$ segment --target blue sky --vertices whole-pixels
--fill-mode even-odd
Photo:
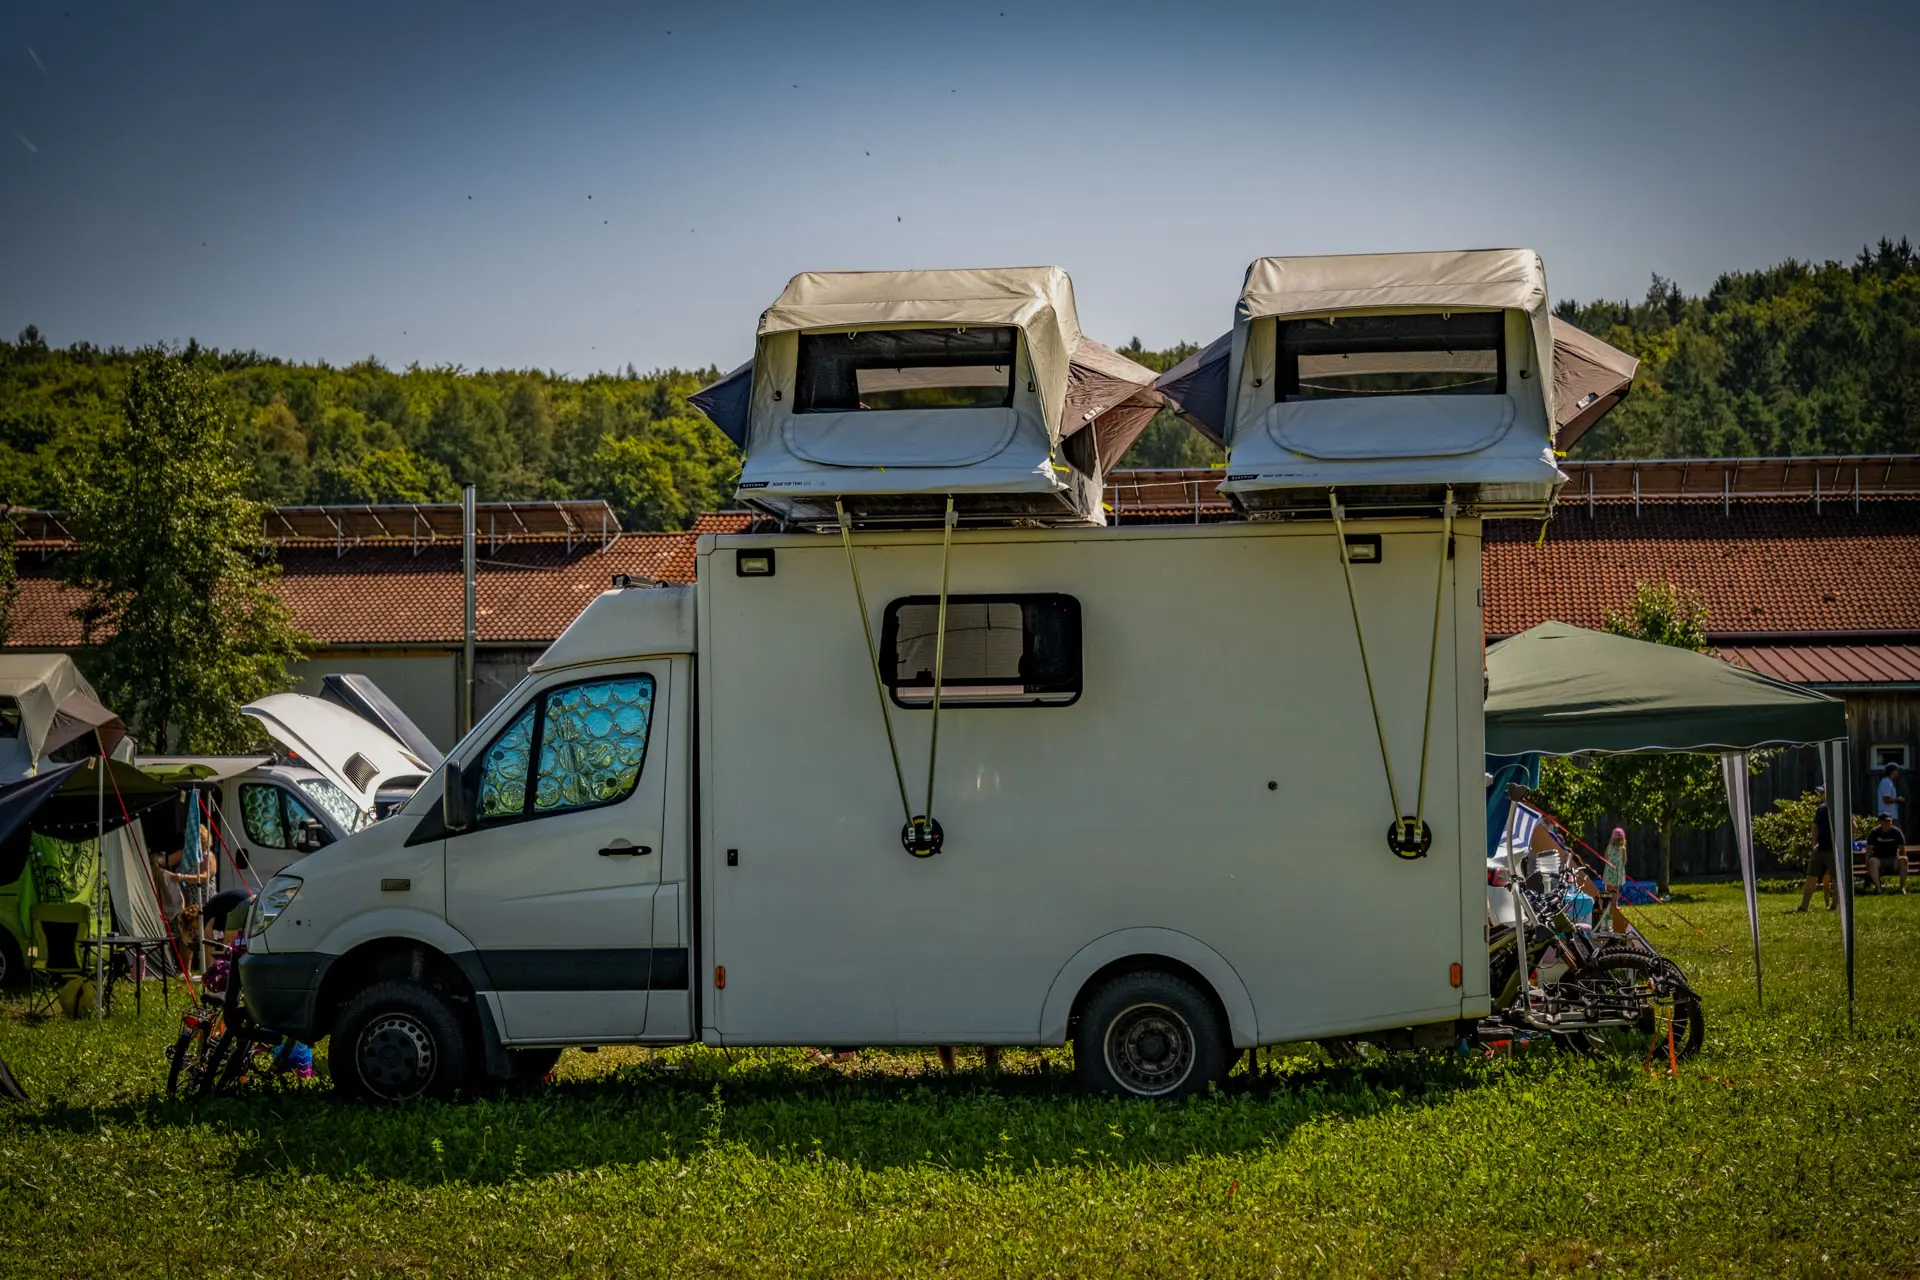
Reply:
[[[1795,258],[1848,258],[1872,238],[1920,234],[1920,6],[1757,3],[1725,6],[1557,5],[1016,4],[1011,0],[839,5],[334,3],[309,5],[11,0],[0,11],[0,333],[36,323],[52,343],[186,340],[316,360],[588,369],[734,363],[747,353],[757,314],[799,270],[1059,263],[1073,273],[1084,328],[1107,342],[1206,340],[1225,329],[1245,263],[1261,255],[1527,244],[1542,251],[1556,296],[1639,296],[1654,270],[1701,290],[1720,272]]]

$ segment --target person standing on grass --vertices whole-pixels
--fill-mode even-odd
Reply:
[[[1625,831],[1617,826],[1612,832],[1603,852],[1603,892],[1595,913],[1596,928],[1603,920],[1614,933],[1626,933],[1626,920],[1619,908],[1626,878],[1627,848]]]
[[[1836,888],[1834,880],[1835,856],[1831,818],[1826,798],[1826,790],[1823,786],[1816,789],[1820,799],[1814,818],[1814,847],[1809,857],[1807,873],[1803,887],[1803,899],[1796,912],[1806,912],[1816,887],[1821,888],[1826,908],[1832,910],[1837,905]]]
[[[1891,819],[1897,827],[1901,818],[1901,798],[1899,788],[1900,770],[1898,764],[1888,763],[1876,791],[1876,812]]]
[[[1878,824],[1866,835],[1868,880],[1874,892],[1879,892],[1881,878],[1884,873],[1897,870],[1900,893],[1904,896],[1908,893],[1905,884],[1908,872],[1908,860],[1904,854],[1905,834],[1894,823],[1891,815],[1883,811],[1879,817]]]

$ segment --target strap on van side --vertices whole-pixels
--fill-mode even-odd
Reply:
[[[940,852],[945,835],[932,814],[936,771],[950,569],[952,531],[958,520],[954,498],[948,495],[943,526],[942,571],[938,610],[926,803],[921,815],[913,815],[891,718],[886,689],[857,562],[851,540],[851,521],[840,498],[835,499],[836,515],[853,582],[900,801],[906,818],[901,837],[903,847],[915,857],[930,857]]]
[[[1389,848],[1398,856],[1409,859],[1425,856],[1431,845],[1433,835],[1424,820],[1424,804],[1429,753],[1447,564],[1452,554],[1452,524],[1458,509],[1450,487],[1443,507],[1444,523],[1435,600],[1415,813],[1407,816],[1401,807],[1371,669],[1344,530],[1344,514],[1335,489],[1329,488],[1330,513],[1336,530],[1336,547],[1342,568],[1388,789],[1395,818],[1388,832]]]

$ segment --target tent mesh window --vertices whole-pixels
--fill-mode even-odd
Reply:
[[[953,596],[948,599],[945,654],[940,684],[942,705],[1001,706],[1065,705],[1077,700],[1082,688],[1080,609],[1074,597],[1054,593],[996,596]],[[882,674],[896,704],[910,709],[931,706],[938,634],[939,597],[917,596],[893,600],[885,611],[881,648]]]
[[[1369,396],[1505,393],[1504,318],[1498,311],[1462,313],[1332,317],[1281,322],[1275,383],[1277,400],[1286,401]]]
[[[1006,407],[1012,404],[1017,331],[1011,327],[893,330],[846,333],[802,333],[799,342],[795,413]]]

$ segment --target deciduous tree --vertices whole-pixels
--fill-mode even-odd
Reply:
[[[80,539],[80,549],[61,560],[63,575],[86,594],[81,615],[91,652],[83,659],[104,701],[122,715],[147,750],[231,751],[253,742],[257,730],[238,710],[242,703],[289,686],[288,664],[303,655],[305,642],[269,585],[277,569],[265,561],[261,507],[244,496],[247,475],[237,455],[234,409],[217,396],[201,363],[161,349],[141,351],[131,370],[120,417],[106,428],[97,448],[75,460],[65,499]]]

